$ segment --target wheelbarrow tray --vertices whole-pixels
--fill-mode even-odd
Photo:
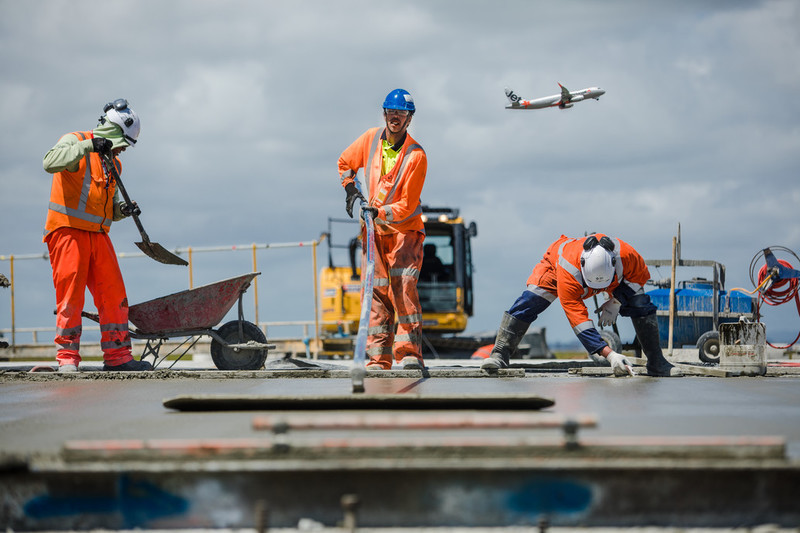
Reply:
[[[211,329],[221,321],[242,293],[246,291],[252,281],[260,272],[251,273],[186,290],[134,305],[129,307],[129,320],[137,329],[139,334],[179,334],[183,332]]]

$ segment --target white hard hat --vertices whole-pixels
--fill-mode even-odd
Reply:
[[[612,253],[602,246],[596,246],[583,252],[580,261],[582,275],[588,287],[595,289],[603,289],[609,286],[613,280],[615,272],[615,259]]]
[[[118,99],[113,102],[109,103],[104,106],[105,118],[110,122],[119,126],[122,130],[123,136],[128,145],[133,146],[137,141],[140,131],[140,121],[138,116],[128,105],[127,99]]]

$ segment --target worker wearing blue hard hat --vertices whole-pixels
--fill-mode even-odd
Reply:
[[[395,89],[386,96],[382,105],[385,127],[370,128],[343,151],[337,163],[342,185],[346,192],[346,211],[351,218],[355,201],[362,199],[368,205],[362,211],[362,217],[369,213],[375,223],[375,259],[374,286],[367,341],[368,370],[390,369],[394,363],[406,369],[422,369],[422,312],[417,289],[417,282],[423,259],[423,243],[425,234],[420,197],[427,172],[427,160],[425,151],[407,132],[415,111],[415,104],[411,95],[405,89]],[[365,179],[364,196],[358,189],[355,182],[358,169],[364,169]]]
[[[388,94],[385,99],[383,105],[384,110],[392,109],[399,110],[405,110],[413,114],[415,110],[415,103],[409,92],[402,89],[395,89]]]

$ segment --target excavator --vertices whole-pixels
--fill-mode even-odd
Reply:
[[[473,350],[481,343],[472,339],[459,339],[451,335],[463,332],[467,326],[468,318],[473,315],[473,270],[470,240],[478,235],[476,222],[465,223],[457,208],[423,206],[423,219],[426,232],[423,263],[418,282],[418,290],[423,313],[423,349],[436,355],[437,351],[460,347],[466,350]],[[328,217],[328,266],[322,269],[320,279],[322,318],[322,357],[348,356],[353,354],[353,340],[357,332],[360,313],[360,234],[357,220]],[[346,243],[335,243],[333,237],[333,226],[343,224],[355,225],[354,236]],[[334,263],[334,249],[346,249],[349,253],[349,266],[339,266]]]

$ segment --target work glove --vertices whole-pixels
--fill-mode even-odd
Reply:
[[[346,195],[346,211],[349,217],[353,219],[353,206],[357,199],[367,201],[363,196],[358,190],[353,182],[349,182],[345,187]]]
[[[361,208],[361,218],[365,220],[366,214],[366,212],[370,214],[373,221],[377,218],[378,214],[378,208],[373,207],[369,206],[366,206]]]
[[[632,371],[630,369],[631,364],[630,363],[625,356],[613,351],[606,356],[606,358],[610,364],[615,376],[619,377],[622,376],[632,375]]]
[[[601,305],[598,311],[600,313],[599,320],[599,324],[602,326],[610,326],[614,324],[618,315],[621,306],[621,302],[612,296],[611,298]]]
[[[113,143],[108,139],[101,137],[95,137],[92,139],[93,151],[102,155],[110,155],[112,149]]]
[[[120,205],[120,212],[126,217],[133,215],[140,216],[141,212],[136,202],[132,202],[129,204],[122,202]]]

